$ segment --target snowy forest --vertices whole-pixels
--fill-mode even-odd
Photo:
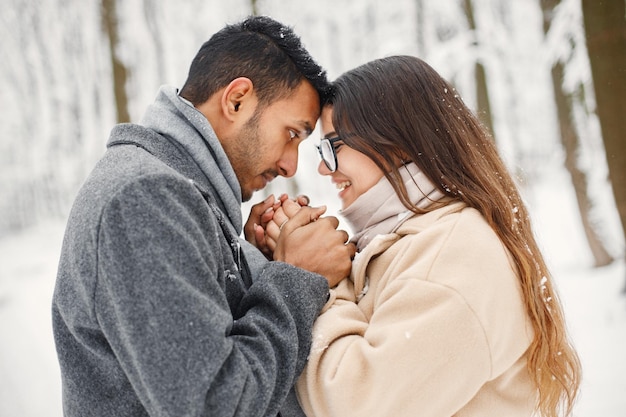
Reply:
[[[517,181],[533,215],[536,208],[553,215],[535,220],[535,229],[546,246],[546,256],[558,271],[587,268],[600,271],[597,275],[620,273],[619,285],[605,285],[603,294],[625,300],[626,280],[624,268],[626,217],[626,12],[626,0],[96,0],[3,0],[0,22],[0,179],[0,375],[0,415],[43,415],[25,412],[38,392],[43,394],[42,404],[54,403],[45,415],[56,415],[60,399],[48,318],[57,249],[46,251],[46,267],[33,266],[41,243],[34,244],[22,233],[51,220],[63,224],[79,187],[103,152],[113,124],[138,121],[162,84],[183,86],[189,65],[200,46],[217,30],[250,14],[269,15],[293,27],[315,59],[327,70],[330,79],[368,60],[404,53],[422,58],[446,78],[491,131],[497,147]],[[578,338],[584,363],[590,371],[585,416],[618,416],[623,414],[625,376],[604,378],[604,373],[625,371],[626,309],[613,302],[610,311],[578,308],[568,313],[588,332],[607,328],[620,333],[619,339],[599,333]],[[315,146],[320,134],[316,132],[301,145],[298,173],[292,179],[278,179],[242,207],[245,218],[250,205],[271,193],[307,194],[314,205],[326,204],[334,216],[340,204],[329,182],[315,173],[319,160]],[[564,286],[565,296],[585,298],[598,283],[572,273],[576,288]],[[7,263],[13,257],[33,263],[30,268]],[[62,230],[53,229],[55,245],[60,245]],[[37,318],[25,325],[23,310]],[[604,350],[607,346],[622,359],[616,366],[614,356]],[[20,272],[32,280],[18,284]]]
[[[623,0],[443,0],[341,0],[337,1],[207,0],[105,0],[90,2],[72,0],[5,0],[1,17],[2,45],[0,111],[0,234],[7,234],[48,218],[65,216],[80,184],[101,154],[113,123],[138,120],[161,84],[182,85],[190,62],[200,45],[221,26],[250,14],[266,14],[292,25],[319,63],[326,68],[331,79],[354,66],[385,55],[410,54],[423,58],[447,78],[493,133],[497,146],[531,201],[533,186],[558,168],[565,170],[559,185],[573,192],[587,244],[586,252],[594,265],[603,266],[624,255],[623,225],[626,221],[626,150],[623,138],[625,98],[626,45]],[[322,182],[310,179],[317,162],[311,145],[303,144],[299,175],[288,181],[274,183],[268,192],[305,192],[316,200],[328,200]]]

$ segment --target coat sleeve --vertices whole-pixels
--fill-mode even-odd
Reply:
[[[95,294],[97,317],[107,341],[141,402],[151,415],[177,415],[248,416],[275,415],[306,360],[310,344],[309,329],[327,299],[328,287],[323,278],[285,264],[268,262],[236,306],[231,306],[225,292],[226,280],[239,278],[225,265],[221,229],[203,199],[193,186],[181,179],[148,176],[128,185],[114,196],[102,215],[98,237],[98,279]],[[237,309],[237,319],[233,319],[233,309]]]
[[[314,325],[314,345],[306,368],[297,384],[299,399],[307,416],[364,416],[379,415],[436,417],[452,415],[471,399],[490,376],[490,352],[483,327],[472,309],[461,295],[448,286],[416,278],[416,272],[409,267],[398,273],[379,295],[372,316],[368,319],[357,304],[343,301],[334,305],[320,316]],[[407,260],[395,259],[394,264],[411,264]]]

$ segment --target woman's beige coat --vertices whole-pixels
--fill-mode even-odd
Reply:
[[[314,342],[307,367],[297,383],[298,398],[308,416],[366,417],[443,417],[458,416],[531,417],[536,399],[536,393],[526,368],[528,348],[533,335],[522,300],[520,284],[507,250],[479,212],[457,202],[423,215],[416,216],[404,223],[396,233],[377,236],[355,259],[350,280],[344,280],[334,291],[335,300],[318,319],[314,327]]]

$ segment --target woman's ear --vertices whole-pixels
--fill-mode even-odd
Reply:
[[[233,121],[244,114],[248,114],[256,108],[256,103],[257,101],[253,83],[249,78],[244,77],[240,77],[231,81],[222,93],[221,102],[221,106],[223,115],[230,120]]]

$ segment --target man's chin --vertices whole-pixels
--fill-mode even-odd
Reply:
[[[246,202],[250,200],[251,199],[254,192],[255,191],[249,192],[251,191],[246,191],[242,190],[242,202]]]
[[[242,202],[246,202],[250,200],[255,192],[259,191],[261,189],[243,189],[243,187],[241,191],[242,193]]]
[[[251,182],[248,187],[241,186],[242,198],[242,202],[246,202],[250,200],[255,192],[265,189],[268,184],[277,176],[274,175],[266,174],[255,177],[255,181]]]

